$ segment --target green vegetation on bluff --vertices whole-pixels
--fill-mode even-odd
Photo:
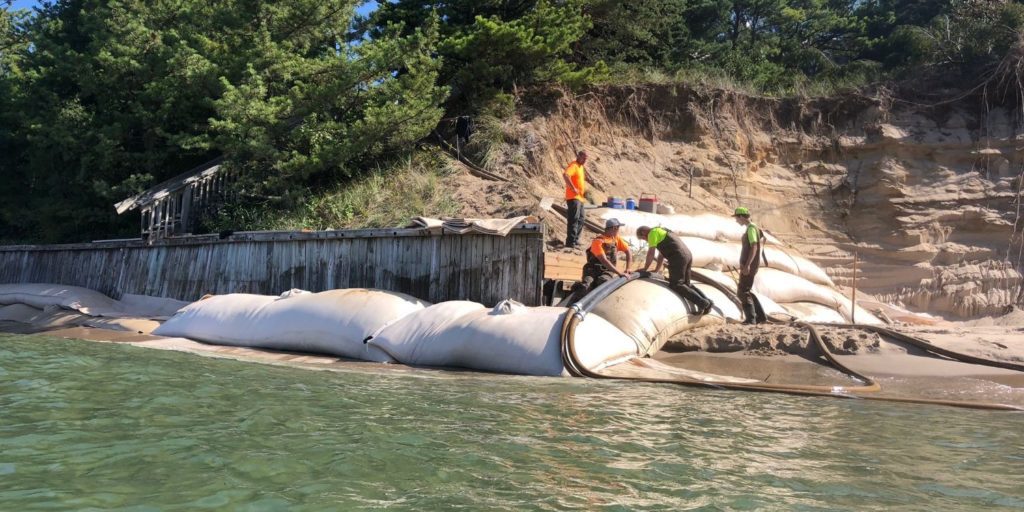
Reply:
[[[56,0],[33,12],[0,9],[0,240],[70,241],[133,234],[135,220],[113,215],[113,202],[222,153],[245,176],[238,199],[211,226],[267,227],[303,224],[326,228],[329,211],[351,212],[330,221],[353,225],[372,224],[376,214],[355,209],[387,208],[394,193],[388,173],[407,173],[417,146],[446,115],[501,111],[508,94],[551,83],[577,88],[597,83],[694,80],[736,84],[754,93],[779,94],[832,90],[882,81],[935,76],[972,87],[1014,49],[1024,22],[1024,5],[1016,1],[966,0],[468,0],[383,2],[367,19],[355,15],[355,0],[220,1]],[[361,193],[381,195],[374,201],[342,200],[347,182],[371,183],[382,180]]]

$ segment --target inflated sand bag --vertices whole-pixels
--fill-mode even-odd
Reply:
[[[37,317],[43,313],[42,309],[37,308],[24,304],[12,304],[5,306],[0,306],[0,321],[8,321],[22,323],[30,323]]]
[[[797,276],[770,268],[761,268],[755,278],[753,290],[770,298],[778,303],[811,302],[828,306],[834,309],[838,309],[843,297],[833,290],[813,283]]]
[[[75,310],[88,315],[98,315],[115,311],[117,305],[115,300],[99,292],[81,287],[52,284],[27,283],[29,284],[6,284],[0,285],[0,304],[6,305],[15,304],[24,304],[41,310],[49,306],[56,306],[66,309]]]
[[[710,315],[716,315],[721,317],[725,320],[742,320],[742,313],[738,306],[726,295],[717,289],[710,285],[696,282],[695,286],[705,293],[705,295],[714,302],[714,306]]]
[[[765,315],[770,318],[772,317],[781,315],[783,317],[788,316],[791,314],[784,306],[777,303],[767,296],[755,292],[754,295],[761,307]]]
[[[817,284],[833,287],[834,283],[824,270],[816,264],[801,256],[790,254],[790,252],[780,248],[772,247],[765,247],[765,254],[762,260],[762,266],[764,266],[764,259],[767,259],[767,267],[784,271],[804,278]],[[735,243],[736,250],[741,250],[741,243]]]
[[[797,276],[769,268],[762,268],[757,274],[754,284],[753,291],[764,295],[778,303],[783,304],[801,302],[810,302],[826,306],[840,313],[846,322],[850,322],[852,317],[850,299],[837,291],[814,283]],[[882,321],[869,312],[858,306],[856,312],[856,321],[863,324],[882,325]]]
[[[693,255],[693,268],[707,268],[717,270],[735,270],[739,268],[742,245],[736,242],[719,242],[693,237],[683,236],[683,240]],[[830,287],[835,285],[827,274],[817,265],[802,257],[792,255],[781,249],[768,246],[765,250],[766,266],[762,258],[761,268],[772,268],[802,277],[812,282]]]
[[[781,315],[781,319],[790,316],[795,316],[790,310],[787,305],[780,304],[767,295],[756,291],[752,291],[759,303],[765,315],[769,317],[777,316]],[[709,278],[729,290],[734,294],[736,293],[737,283],[730,275],[715,271],[706,269],[694,269],[694,273],[698,273],[705,277]],[[862,310],[858,307],[858,316]],[[843,316],[837,312],[836,315]]]
[[[690,271],[694,274],[699,274],[712,280],[724,287],[735,293],[737,283],[733,277],[722,272],[714,270],[701,268],[694,268]]]
[[[718,284],[731,292],[731,296],[735,296],[737,287],[737,283],[731,276],[724,273],[706,269],[694,269],[693,273],[709,278]],[[779,314],[788,315],[787,310],[770,298],[762,294],[752,292],[760,304],[765,315],[770,316]],[[743,316],[739,311],[739,306],[728,297],[727,298],[736,310],[736,318]],[[733,318],[731,312],[728,318]]]
[[[81,287],[52,284],[12,284],[0,285],[0,304],[22,304],[41,309],[48,307],[58,307],[79,312],[87,316],[118,318],[133,317],[159,319],[167,318],[189,303],[172,299],[129,294],[125,294],[121,300],[115,300],[99,292]]]
[[[152,319],[164,320],[168,319],[176,313],[180,309],[189,305],[191,303],[167,298],[132,294],[123,294],[117,302],[117,308],[126,316],[140,317]]]
[[[818,304],[807,302],[801,303],[791,303],[782,305],[792,316],[801,321],[812,323],[828,323],[839,324],[847,322],[840,312],[828,307]]]
[[[739,251],[732,248],[730,244],[708,240],[696,237],[682,236],[682,239],[693,256],[694,260],[692,264],[693,269],[702,268],[717,271],[723,271],[736,268],[739,264]],[[647,241],[638,239],[635,235],[624,235],[624,239],[630,247],[636,249],[641,263],[647,251]]]
[[[362,289],[343,289],[314,293],[287,293],[280,297],[245,294],[220,295],[196,302],[182,309],[153,333],[161,336],[180,337],[220,344],[301,352],[321,353],[362,360],[386,362],[392,360],[381,352],[367,347],[364,341],[383,328],[407,315],[425,309],[429,304],[401,293]]]
[[[695,237],[683,236],[681,238],[693,256],[693,268],[707,268],[719,270],[737,269],[740,263],[740,245],[713,241]]]
[[[567,309],[551,307],[530,308],[511,301],[505,301],[490,309],[472,301],[451,301],[438,304],[408,316],[382,330],[367,344],[385,352],[399,362],[419,366],[458,367],[504,373],[547,376],[568,375],[562,363],[560,333]],[[589,315],[576,329],[578,356],[582,364],[593,369],[636,356],[636,345],[621,332],[597,316]]]
[[[741,320],[741,315],[735,304],[719,291],[708,285],[696,284],[715,304],[711,313],[703,316],[691,314],[686,301],[670,289],[664,282],[639,278],[624,285],[595,306],[592,312],[602,317],[630,337],[639,346],[639,356],[648,355],[660,350],[671,337],[685,330],[707,325],[722,324],[727,319]]]
[[[489,310],[480,304],[472,301],[446,301],[428,307],[421,311],[414,312],[385,327],[368,340],[366,344],[384,353],[394,360],[406,364],[416,364],[431,365],[432,363],[418,363],[417,361],[432,361],[435,366],[444,366],[444,363],[433,362],[435,349],[432,345],[445,333],[455,333],[467,323],[466,316],[484,314]]]
[[[726,242],[739,241],[745,232],[745,228],[736,223],[732,217],[711,214],[689,215],[680,214],[664,215],[632,210],[604,209],[598,212],[602,225],[607,219],[616,218],[624,225],[620,230],[620,236],[634,235],[637,227],[645,225],[652,227],[663,227],[683,236],[697,237],[708,240]],[[778,239],[765,232],[767,244],[779,244]]]
[[[640,211],[604,209],[599,215],[602,220],[616,218],[623,223],[619,236],[627,237],[632,245],[639,249],[646,248],[646,241],[637,239],[635,233],[639,226],[663,227],[681,236],[694,256],[694,267],[706,267],[719,270],[736,269],[740,264],[739,259],[741,248],[740,242],[745,232],[745,228],[736,223],[733,218],[711,214],[691,215],[662,215]],[[818,284],[833,286],[833,282],[823,269],[809,260],[781,248],[781,241],[765,232],[766,243],[765,252],[768,268],[775,268],[804,278]]]
[[[576,328],[575,335],[575,345],[578,362],[582,367],[595,371],[636,358],[645,356],[644,349],[622,331],[598,314],[590,312]]]
[[[693,268],[706,268],[720,271],[727,270],[735,270],[739,268],[742,245],[737,242],[719,242],[691,236],[681,236],[683,241],[693,256]],[[766,266],[762,258],[761,268],[772,268],[796,275],[815,283],[827,286],[834,286],[833,282],[823,269],[805,258],[793,255],[783,249],[774,247],[765,247]],[[633,246],[640,248],[646,247],[646,243],[633,237],[626,240]]]

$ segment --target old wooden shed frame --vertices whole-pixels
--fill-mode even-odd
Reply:
[[[138,208],[141,214],[140,227],[140,235],[142,239],[152,241],[162,239],[166,237],[191,233],[203,210],[214,206],[230,194],[231,186],[237,179],[238,175],[225,171],[222,166],[223,157],[218,157],[170,179],[160,183],[151,188],[116,204],[115,209],[119,215]]]

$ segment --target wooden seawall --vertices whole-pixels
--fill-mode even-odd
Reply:
[[[423,229],[400,229],[309,232],[243,232],[221,239],[216,235],[169,238],[149,244],[139,240],[40,246],[0,246],[0,283],[52,283],[86,287],[117,298],[126,293],[157,296],[193,301],[205,294],[237,293],[278,294],[293,288],[315,291],[342,288],[373,288],[402,292],[428,301],[471,300],[491,306],[507,297],[531,306],[540,305],[544,266],[543,242],[544,225],[522,225],[504,237],[479,234],[435,234]]]

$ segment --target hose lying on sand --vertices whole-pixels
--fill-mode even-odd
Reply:
[[[626,277],[621,277],[602,284],[570,308],[564,319],[560,334],[562,357],[566,369],[574,376],[609,379],[621,379],[699,387],[748,391],[773,392],[807,396],[824,396],[844,398],[855,398],[881,401],[941,405],[979,409],[1017,411],[1024,411],[1020,406],[979,402],[874,396],[870,394],[881,390],[881,386],[870,377],[857,372],[838,361],[813,325],[801,322],[790,322],[790,324],[806,330],[809,341],[819,348],[822,354],[835,369],[863,383],[855,386],[822,386],[818,385],[752,384],[728,382],[702,381],[688,378],[624,377],[593,371],[581,364],[576,349],[575,330],[594,307],[628,282],[641,278],[636,273]],[[881,327],[850,324],[841,327],[864,329],[891,337],[945,357],[969,363],[1024,371],[1024,366],[1006,362],[994,361],[958,353],[935,346],[924,340]],[[695,273],[694,278],[726,293],[732,301],[739,302],[734,293],[722,286],[701,277]]]

